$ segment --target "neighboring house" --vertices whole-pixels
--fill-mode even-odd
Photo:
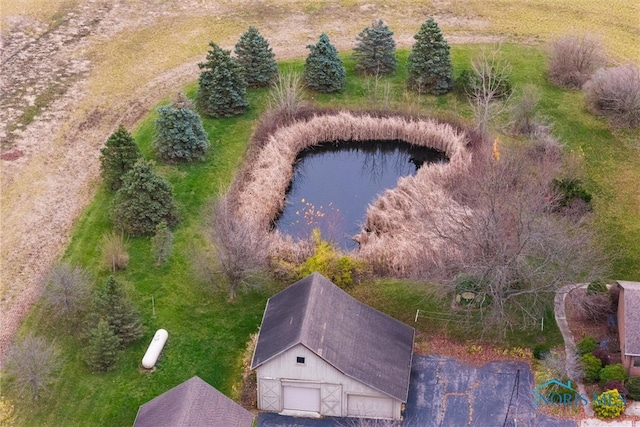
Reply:
[[[620,290],[617,317],[620,342],[622,363],[630,376],[640,376],[640,282],[617,281]]]
[[[198,427],[202,426],[217,427],[252,427],[255,416],[198,377],[195,376],[140,406],[137,416],[134,422],[134,427],[176,427],[181,426]]]
[[[407,400],[411,369],[414,329],[356,300],[318,273],[313,273],[272,297],[268,300],[252,362],[252,369],[257,369],[258,395],[258,409],[306,416],[346,416],[400,420],[403,403]]]

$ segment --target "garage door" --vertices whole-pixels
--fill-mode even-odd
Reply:
[[[394,413],[393,414],[394,400],[387,398],[358,395],[349,395],[347,401],[348,416],[359,417],[380,418],[393,419]]]
[[[320,388],[312,388],[293,386],[284,386],[283,391],[283,410],[290,410],[305,411],[316,412],[320,412]]]

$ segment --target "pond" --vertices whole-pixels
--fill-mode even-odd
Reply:
[[[383,191],[396,186],[398,178],[414,174],[426,162],[440,162],[448,161],[444,153],[429,148],[416,146],[402,141],[369,141],[363,142],[339,141],[317,145],[305,150],[299,154],[294,167],[294,175],[286,196],[286,205],[280,216],[276,219],[275,226],[281,233],[290,235],[295,239],[306,239],[315,227],[321,231],[322,238],[336,243],[344,250],[351,250],[358,246],[351,238],[359,232],[364,222],[367,208]]]

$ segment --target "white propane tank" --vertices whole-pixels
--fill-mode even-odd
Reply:
[[[142,366],[146,369],[152,369],[155,365],[166,342],[168,338],[168,332],[164,329],[159,329],[155,334],[142,360]]]

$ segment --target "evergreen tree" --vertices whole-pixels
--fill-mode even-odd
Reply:
[[[446,93],[453,88],[453,71],[450,57],[449,46],[443,36],[436,22],[431,18],[421,26],[419,32],[413,37],[416,41],[412,48],[407,60],[408,78],[408,86],[417,92],[438,95]]]
[[[392,37],[394,33],[389,28],[382,20],[374,20],[371,27],[367,27],[356,36],[357,44],[354,50],[353,58],[356,62],[355,68],[357,72],[369,75],[388,75],[394,73],[396,68],[397,62],[395,55],[396,45]]]
[[[199,108],[211,117],[230,117],[244,112],[249,105],[246,95],[246,82],[244,78],[242,68],[235,59],[230,56],[230,51],[224,50],[211,41],[211,48],[207,55],[205,64],[200,62],[199,66],[202,70],[199,79],[199,87],[196,100]]]
[[[112,277],[109,277],[94,295],[92,315],[94,320],[103,319],[106,321],[113,332],[120,340],[120,346],[123,347],[141,338],[143,334],[143,330],[139,314],[128,298],[123,285]]]
[[[151,250],[156,260],[157,266],[165,262],[171,254],[173,235],[167,226],[166,222],[163,221],[157,225],[155,235],[151,239]]]
[[[243,68],[246,82],[249,87],[265,87],[271,85],[278,73],[278,68],[275,60],[275,56],[268,42],[259,32],[255,27],[250,26],[247,31],[243,33],[235,47],[234,51],[238,62]]]
[[[111,207],[111,218],[116,228],[131,235],[151,234],[155,231],[155,227],[163,220],[170,226],[174,225],[177,221],[176,211],[173,200],[172,188],[164,179],[154,173],[151,164],[141,158],[123,178],[123,184],[116,194]]]
[[[104,181],[108,188],[115,191],[119,189],[122,185],[122,176],[131,169],[138,159],[142,157],[140,152],[133,138],[123,125],[120,125],[117,131],[110,136],[105,143],[105,147],[101,149],[100,164],[101,162],[101,174]]]
[[[169,162],[201,160],[208,149],[210,144],[200,116],[193,110],[192,104],[185,96],[180,93],[177,100],[171,106],[163,106],[158,108],[159,117],[155,120],[156,135],[153,144],[157,151],[158,157]]]
[[[316,91],[326,93],[342,91],[346,83],[346,71],[339,57],[336,48],[331,44],[327,35],[322,33],[317,44],[307,46],[311,51],[306,59],[303,77],[306,86]]]
[[[105,372],[110,370],[114,366],[118,356],[118,351],[120,346],[121,340],[113,331],[106,320],[100,319],[98,323],[90,332],[89,344],[86,350],[86,362],[92,370],[100,372]]]

